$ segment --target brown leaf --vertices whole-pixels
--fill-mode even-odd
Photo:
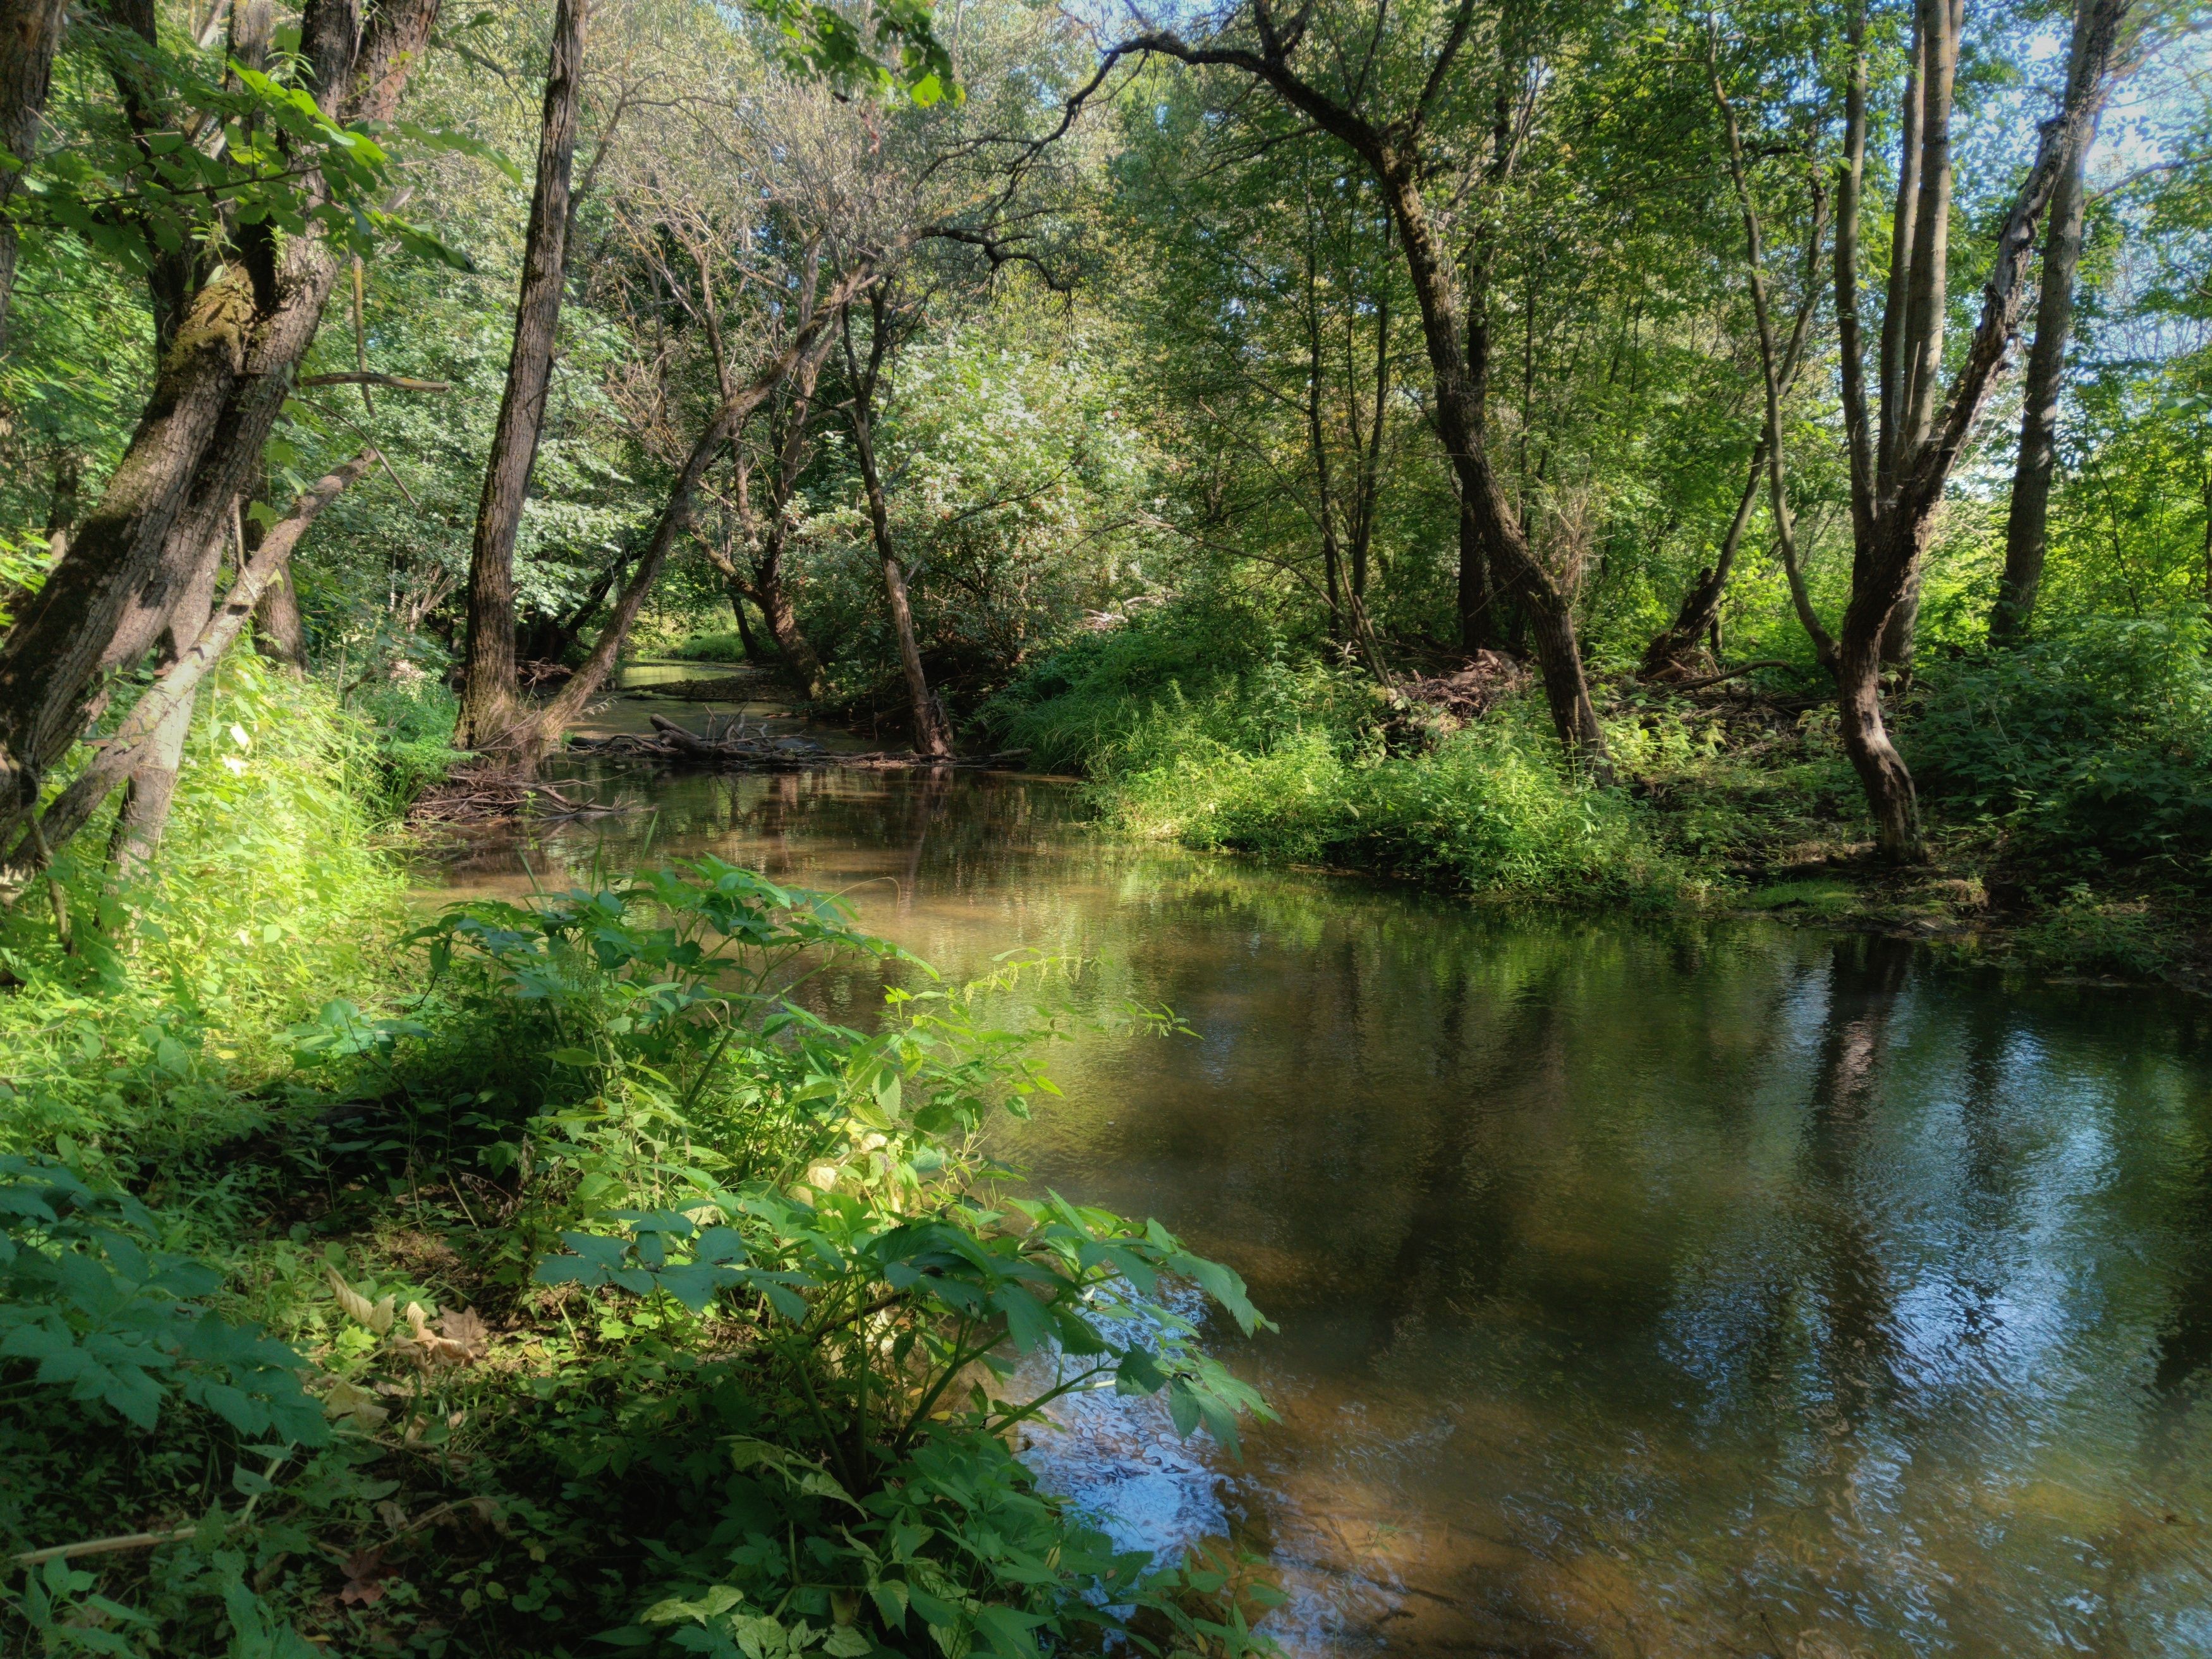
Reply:
[[[459,1346],[470,1358],[481,1358],[488,1351],[490,1334],[481,1317],[473,1310],[461,1309],[447,1312],[438,1322],[439,1330],[447,1340]]]

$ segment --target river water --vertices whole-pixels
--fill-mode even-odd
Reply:
[[[1890,940],[1737,923],[1654,927],[1573,917],[1498,919],[1437,896],[1104,841],[1084,827],[1073,790],[1053,780],[846,773],[729,778],[606,771],[598,785],[641,811],[473,842],[446,874],[460,889],[523,890],[525,863],[546,882],[707,852],[848,896],[863,923],[960,977],[1017,945],[1089,958],[1077,1002],[1102,1014],[1131,1000],[1173,1006],[1194,1036],[1091,1030],[1048,1055],[1065,1096],[1001,1141],[1042,1184],[1163,1222],[1240,1270],[1281,1330],[1246,1340],[1224,1321],[1209,1339],[1281,1415],[1250,1431],[1241,1462],[1174,1435],[1153,1404],[1102,1395],[1072,1403],[1026,1451],[1045,1480],[1094,1506],[1124,1539],[1164,1549],[1215,1535],[1268,1559],[1291,1596],[1270,1626],[1295,1654],[2212,1655],[2212,1008],[2093,987],[2008,988]],[[826,981],[827,1007],[857,1024],[881,999],[873,970]]]

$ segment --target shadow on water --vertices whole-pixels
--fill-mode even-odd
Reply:
[[[1073,1401],[1027,1451],[1043,1477],[1155,1547],[1221,1531],[1273,1558],[1292,1593],[1279,1632],[1294,1650],[1691,1655],[2212,1653],[2212,1024],[2203,1006],[2087,989],[2021,990],[1940,967],[1903,943],[1744,925],[1668,927],[1488,917],[1443,900],[1095,840],[1065,785],[984,775],[646,779],[603,775],[652,810],[524,839],[479,837],[445,872],[451,887],[518,891],[523,856],[544,878],[707,851],[850,896],[865,923],[960,975],[1017,944],[1093,959],[1077,999],[1100,1012],[1131,999],[1174,1006],[1194,1036],[1079,1036],[1053,1060],[1067,1097],[1004,1139],[1037,1182],[1163,1220],[1243,1272],[1281,1334],[1214,1340],[1283,1414],[1251,1435],[1242,1465],[1175,1437],[1148,1401]],[[824,1011],[858,1023],[881,1000],[872,969],[822,981]]]

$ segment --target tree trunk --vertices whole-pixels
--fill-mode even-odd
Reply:
[[[732,580],[728,588],[728,597],[743,653],[749,664],[758,662],[760,654],[746,611],[746,596],[739,584]]]
[[[520,768],[532,768],[594,697],[615,665],[637,615],[677,541],[690,529],[696,493],[714,461],[732,436],[790,374],[824,328],[836,322],[858,293],[872,280],[872,267],[864,263],[845,276],[820,305],[805,305],[803,321],[790,340],[753,380],[723,399],[696,438],[636,567],[587,658],[555,697],[513,734],[506,748]]]
[[[800,629],[787,581],[783,561],[787,544],[787,530],[780,513],[768,531],[762,550],[754,563],[753,592],[793,685],[810,700],[820,699],[825,686],[822,662]]]
[[[185,692],[157,725],[136,764],[131,769],[107,856],[118,878],[128,880],[150,866],[166,827],[176,790],[182,757],[195,709],[196,691]],[[179,662],[204,631],[213,614],[216,587],[227,537],[220,532],[204,547],[190,584],[173,601],[161,641],[164,669]]]
[[[1555,730],[1571,760],[1601,782],[1612,779],[1604,738],[1588,692],[1570,601],[1534,556],[1494,476],[1485,447],[1449,271],[1437,250],[1416,180],[1401,163],[1376,170],[1389,202],[1421,313],[1424,335],[1434,374],[1437,426],[1459,481],[1462,502],[1470,505],[1492,575],[1503,589],[1520,601],[1539,655],[1541,675]]]
[[[882,565],[887,604],[909,698],[915,752],[934,758],[951,758],[954,750],[945,714],[929,688],[916,637],[905,575],[891,538],[887,506],[872,442],[872,397],[888,343],[888,307],[879,288],[872,297],[872,336],[867,367],[862,372],[854,356],[848,313],[844,339],[847,359],[853,375],[853,392],[848,411],[876,547]]]
[[[1493,595],[1480,528],[1472,508],[1463,504],[1458,516],[1458,559],[1456,592],[1461,649],[1471,658],[1482,650],[1495,648],[1498,638]]]
[[[258,653],[298,678],[304,677],[307,665],[303,622],[292,573],[288,568],[273,580],[264,592],[254,618],[254,642]]]
[[[149,647],[218,521],[258,459],[335,281],[339,261],[319,227],[286,241],[273,267],[250,258],[228,264],[195,295],[131,441],[64,558],[0,647],[0,834],[11,833],[35,803],[39,779],[76,741],[98,675]],[[325,108],[336,118],[377,123],[391,119],[436,17],[439,0],[390,0],[372,17],[356,58],[343,64],[329,62],[329,38],[342,34],[349,44],[352,11],[343,0],[312,0],[302,38],[313,46]]]
[[[82,473],[82,458],[76,450],[64,448],[56,452],[46,530],[49,559],[57,560],[64,556],[80,511],[79,498]]]
[[[2055,467],[2057,428],[2063,366],[2072,319],[2075,280],[2084,228],[2083,175],[2088,133],[2062,156],[2045,233],[2036,329],[2024,380],[2022,417],[2007,528],[2006,559],[1990,625],[1993,643],[2014,643],[2029,633],[2047,551],[2049,502]],[[2087,8],[2076,20],[2074,53],[2081,52]]]
[[[1719,610],[1732,569],[1756,504],[1759,484],[1765,473],[1765,439],[1763,433],[1753,453],[1747,477],[1715,564],[1702,568],[1683,601],[1674,621],[1651,641],[1638,667],[1640,677],[1656,679],[1685,672],[1703,641],[1717,635]],[[1718,649],[1714,648],[1714,668],[1719,669]]]
[[[544,422],[563,291],[572,164],[577,134],[588,0],[557,0],[542,112],[540,143],[510,363],[481,494],[471,550],[463,702],[453,741],[458,748],[495,748],[523,718],[516,677],[514,547]]]
[[[20,162],[28,163],[35,150],[40,119],[49,94],[53,58],[63,27],[64,0],[0,0],[0,147]],[[8,319],[18,253],[17,234],[8,210],[22,177],[21,169],[0,162],[0,352],[6,349]]]
[[[1920,559],[1918,542],[1929,519],[1892,514],[1887,533],[1905,543],[1880,549],[1866,562],[1869,581],[1856,588],[1838,638],[1833,671],[1838,684],[1840,737],[1875,819],[1878,849],[1892,863],[1917,863],[1925,859],[1912,778],[1886,728],[1880,684],[1885,628]]]
[[[129,775],[181,708],[188,713],[198,687],[242,630],[270,580],[282,571],[303,533],[327,504],[376,463],[376,453],[365,450],[301,495],[284,519],[271,529],[196,639],[140,698],[81,774],[60,793],[10,854],[10,864],[19,867],[34,853],[42,856],[65,843],[82,828],[108,794]]]

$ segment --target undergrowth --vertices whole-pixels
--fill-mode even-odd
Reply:
[[[1050,1093],[1035,1054],[1053,1028],[994,1029],[974,988],[944,987],[909,958],[878,1030],[861,1033],[807,1014],[789,994],[840,958],[897,957],[833,903],[715,862],[516,905],[461,904],[409,931],[378,827],[388,808],[374,733],[330,696],[245,661],[228,675],[195,737],[159,881],[112,891],[89,852],[64,866],[80,924],[69,957],[36,904],[16,906],[0,946],[15,983],[0,1006],[0,1547],[9,1579],[0,1651],[146,1655],[696,1653],[763,1659],[919,1653],[1017,1659],[1117,1640],[1152,1654],[1237,1655],[1273,1595],[1244,1563],[1204,1553],[1164,1566],[1125,1551],[1036,1485],[1009,1448],[1023,1424],[1066,1390],[1163,1393],[1175,1424],[1229,1444],[1257,1401],[1200,1346],[1193,1291],[1249,1331],[1261,1322],[1233,1273],[1189,1254],[1166,1231],[1064,1200],[1013,1198],[978,1140],[985,1121]],[[1043,961],[1006,964],[1000,980],[1068,971]]]

